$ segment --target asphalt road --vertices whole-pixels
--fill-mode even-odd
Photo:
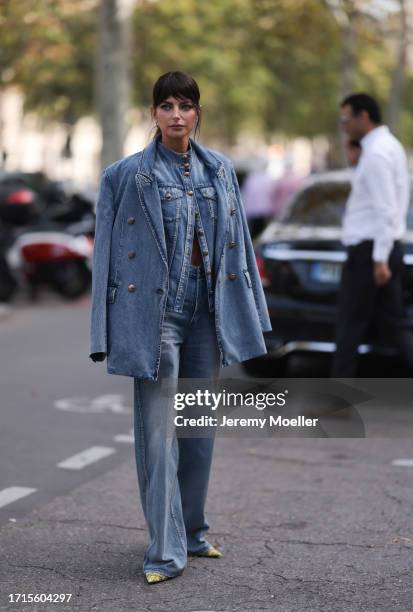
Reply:
[[[88,357],[90,300],[88,295],[70,304],[51,294],[43,293],[36,304],[30,304],[20,297],[8,316],[0,317],[0,387],[1,391],[0,430],[1,459],[0,490],[11,489],[9,497],[0,498],[0,524],[12,517],[19,517],[57,495],[68,491],[86,481],[92,479],[131,457],[132,443],[132,378],[106,374],[106,364],[94,364]],[[287,375],[294,377],[328,376],[329,361],[324,357],[295,356],[291,361]],[[237,365],[221,371],[228,377],[241,378],[246,376],[242,367]],[[376,367],[375,374],[381,375]]]
[[[0,449],[0,550],[0,610],[56,610],[56,604],[29,605],[10,603],[10,593],[72,593],[72,603],[58,605],[58,610],[97,611],[252,611],[413,612],[412,569],[413,532],[411,519],[413,455],[412,438],[400,439],[217,439],[208,506],[212,528],[211,541],[221,547],[226,557],[220,562],[196,559],[190,562],[182,577],[152,588],[144,584],[141,565],[146,542],[146,530],[138,499],[132,440],[132,379],[105,374],[105,365],[93,364],[88,358],[89,298],[69,304],[47,297],[34,306],[19,302],[8,317],[0,318]],[[291,366],[294,375],[323,374],[324,365],[300,360]],[[226,370],[227,376],[242,377],[239,366]]]
[[[133,385],[131,378],[106,374],[106,363],[96,365],[88,358],[90,296],[68,303],[50,293],[42,293],[37,303],[26,302],[21,296],[9,310],[8,315],[0,316],[0,439],[1,457],[0,480],[0,525],[13,517],[20,517],[57,495],[64,493],[101,474],[123,461],[131,459],[133,443],[132,419]],[[234,366],[226,369],[230,376],[243,377],[242,367]],[[10,489],[9,495],[2,498],[1,490]],[[73,458],[72,464],[66,462]]]
[[[106,374],[105,366],[94,364],[88,357],[89,298],[85,298],[71,304],[46,296],[36,305],[18,303],[9,316],[0,319],[0,387],[1,391],[0,432],[1,457],[0,490],[11,487],[24,487],[36,490],[0,508],[0,521],[7,521],[10,516],[21,516],[54,496],[65,492],[130,458],[131,446],[132,387],[130,379]],[[95,456],[99,459],[77,470],[58,466],[61,462],[93,447],[108,449]]]

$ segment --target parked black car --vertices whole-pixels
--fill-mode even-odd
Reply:
[[[273,331],[265,334],[268,352],[268,356],[245,362],[246,370],[253,374],[279,376],[283,374],[289,357],[294,352],[332,353],[335,349],[334,334],[337,306],[338,290],[342,266],[347,254],[340,241],[342,219],[346,201],[350,192],[351,170],[344,170],[314,175],[309,178],[304,186],[292,199],[281,221],[271,223],[255,241],[256,257],[266,295]],[[413,327],[413,209],[409,208],[408,229],[404,242],[405,273],[403,281],[407,323]],[[372,325],[364,344],[358,348],[361,354],[369,353],[395,355],[393,346],[385,345]]]

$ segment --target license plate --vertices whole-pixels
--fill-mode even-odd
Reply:
[[[337,263],[322,262],[312,264],[311,271],[311,276],[313,280],[323,283],[338,283],[340,280],[342,265]]]

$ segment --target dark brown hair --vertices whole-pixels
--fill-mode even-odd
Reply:
[[[154,109],[170,96],[183,100],[189,100],[195,105],[198,115],[198,119],[195,130],[195,135],[199,133],[201,118],[200,93],[198,85],[194,79],[189,75],[183,72],[177,71],[168,72],[159,77],[153,88],[153,107]],[[161,132],[158,127],[155,136],[156,138]]]

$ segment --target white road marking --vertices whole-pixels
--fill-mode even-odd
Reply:
[[[92,398],[83,396],[64,398],[58,399],[54,401],[54,405],[57,409],[65,411],[81,413],[106,413],[111,412],[117,414],[130,414],[132,411],[131,407],[124,405],[124,396],[119,394],[108,394]]]
[[[115,442],[132,443],[133,445],[134,441],[134,435],[132,434],[117,434],[119,435],[115,435],[113,439]]]
[[[35,492],[37,489],[33,488],[17,486],[13,486],[7,488],[0,491],[0,507],[3,507],[17,500]]]
[[[93,446],[57,464],[57,467],[68,469],[77,470],[82,469],[86,466],[95,462],[116,452],[116,450],[109,447]]]
[[[392,461],[392,465],[394,466],[407,467],[413,467],[413,459],[403,458],[399,459],[396,459]]]

